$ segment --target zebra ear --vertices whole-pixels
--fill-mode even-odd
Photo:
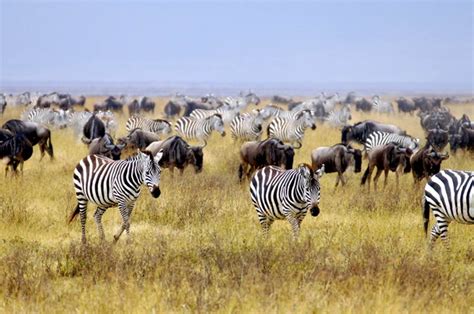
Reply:
[[[305,164],[301,164],[300,166],[299,164],[299,172],[304,178],[309,179],[310,175],[311,175],[311,171],[310,170]]]

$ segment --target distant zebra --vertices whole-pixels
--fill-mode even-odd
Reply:
[[[228,123],[232,121],[238,114],[239,112],[239,108],[231,108],[227,105],[224,105],[216,109],[208,109],[210,110],[202,109],[196,109],[191,112],[190,117],[196,119],[204,119],[215,114],[220,114],[224,123]]]
[[[295,142],[299,144],[299,146],[294,148],[301,148],[305,129],[309,127],[313,130],[317,128],[312,115],[309,110],[304,110],[296,114],[294,118],[282,118],[278,117],[273,120],[269,125],[267,129],[268,137],[277,138],[284,142],[288,142],[292,144]]]
[[[474,172],[469,171],[444,170],[431,177],[424,189],[423,208],[424,229],[426,235],[429,223],[430,209],[431,209],[435,218],[436,222],[431,231],[430,245],[432,245],[440,235],[444,243],[448,246],[448,226],[451,221],[455,221],[466,224],[474,224]]]
[[[124,230],[129,236],[130,218],[136,200],[139,196],[142,184],[145,184],[154,198],[159,197],[160,193],[159,185],[161,170],[159,166],[159,161],[162,156],[162,151],[154,156],[146,150],[124,160],[120,160],[116,161],[99,155],[90,155],[81,160],[74,170],[73,180],[76,192],[77,204],[74,211],[69,218],[70,223],[78,213],[80,215],[82,234],[82,242],[86,243],[86,236],[85,229],[87,204],[89,201],[98,206],[94,215],[100,237],[103,241],[105,237],[101,221],[103,215],[107,208],[118,206],[122,217],[123,223],[118,233],[114,235],[114,240],[117,241]]]
[[[230,125],[232,137],[235,140],[252,141],[259,140],[261,136],[262,132],[262,128],[263,118],[259,111],[255,113],[237,115],[232,121]]]
[[[325,122],[326,120],[330,126],[338,128],[339,127],[343,127],[347,125],[348,125],[348,121],[352,119],[351,113],[349,105],[345,105],[338,111],[330,111],[328,116],[324,118]]]
[[[145,118],[140,116],[131,116],[127,121],[126,125],[126,129],[129,133],[132,130],[139,128],[144,131],[156,133],[161,134],[167,134],[171,133],[171,125],[168,121],[161,119],[153,119],[155,120]]]
[[[394,112],[392,104],[388,102],[382,100],[378,95],[374,95],[372,99],[372,110],[373,110],[380,113],[392,113]]]
[[[211,116],[204,119],[195,119],[187,117],[183,117],[177,120],[175,125],[175,129],[178,134],[183,137],[187,139],[197,139],[205,145],[207,144],[207,140],[213,130],[215,130],[223,136],[225,136],[224,124],[222,120],[222,116],[219,114],[215,114]]]
[[[263,230],[264,235],[266,236],[272,224],[276,220],[285,219],[291,224],[294,238],[297,238],[301,223],[309,209],[311,212],[312,216],[317,216],[320,211],[318,207],[320,199],[320,186],[319,179],[324,173],[324,165],[318,171],[314,172],[309,165],[303,164],[296,169],[286,170],[273,166],[268,166],[261,169],[256,172],[253,177],[250,186],[250,190],[252,202],[256,209],[258,218]]]
[[[412,150],[415,150],[419,148],[419,139],[413,138],[409,136],[405,136],[387,132],[377,131],[370,133],[370,134],[364,144],[364,148],[366,152],[371,152],[375,147],[383,146],[387,144],[392,143],[400,144],[401,147],[408,148]]]

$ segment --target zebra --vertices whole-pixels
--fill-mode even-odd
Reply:
[[[263,118],[259,110],[254,111],[256,112],[241,114],[236,116],[232,121],[230,125],[232,137],[234,140],[238,139],[246,141],[252,141],[259,140],[261,136],[262,132],[262,128]]]
[[[183,117],[177,120],[175,125],[175,129],[178,134],[185,138],[190,139],[197,139],[207,146],[207,140],[213,130],[215,130],[223,136],[225,136],[224,124],[222,118],[221,114],[214,114],[204,119],[195,119],[188,117]]]
[[[416,138],[413,138],[409,136],[405,136],[392,133],[385,132],[379,131],[373,131],[368,137],[364,144],[364,149],[366,153],[371,152],[375,147],[383,146],[390,143],[394,143],[398,144],[402,147],[411,149],[413,152],[419,148],[419,144],[420,140]]]
[[[277,138],[284,142],[294,143],[295,142],[299,144],[299,146],[294,148],[301,148],[305,129],[310,126],[312,130],[316,129],[316,125],[312,116],[311,111],[307,110],[303,110],[295,115],[294,118],[284,118],[278,117],[273,120],[268,126],[267,131],[268,137]]]
[[[330,111],[328,116],[324,118],[325,122],[326,120],[330,126],[338,128],[341,127],[348,125],[348,121],[352,119],[350,108],[350,105],[343,105],[343,106],[340,111]]]
[[[264,236],[267,236],[272,223],[276,220],[285,219],[291,224],[293,232],[293,236],[296,240],[298,236],[301,223],[309,208],[312,216],[317,216],[320,211],[319,207],[320,195],[320,185],[319,180],[324,173],[324,164],[318,171],[313,171],[309,165],[305,164],[300,164],[297,169],[284,170],[275,166],[267,166],[257,171],[252,178],[250,185],[251,200],[257,212],[258,219],[263,230]]]
[[[380,96],[376,95],[374,95],[372,99],[373,110],[379,113],[393,113],[394,111],[391,103],[381,100]]]
[[[196,119],[204,119],[215,114],[220,114],[222,117],[223,122],[226,123],[230,122],[237,116],[239,112],[239,108],[232,108],[227,105],[224,105],[216,109],[208,109],[210,110],[202,109],[196,109],[191,112],[190,117]]]
[[[448,226],[451,221],[455,221],[466,224],[474,224],[474,172],[470,171],[447,170],[443,170],[432,177],[427,183],[424,190],[423,205],[423,215],[425,236],[427,235],[430,212],[431,208],[436,222],[431,231],[430,248],[440,235],[446,247],[449,247],[448,236]]]
[[[76,112],[73,112],[70,117],[69,121],[69,125],[70,127],[73,131],[77,139],[81,138],[83,134],[83,128],[92,115],[92,112],[88,111],[80,111]]]
[[[71,118],[71,114],[69,110],[65,110],[61,109],[57,110],[56,109],[35,107],[30,109],[23,112],[22,117],[22,121],[29,121],[58,128],[63,128],[67,127]]]
[[[153,120],[138,116],[131,116],[127,121],[126,126],[126,130],[129,132],[134,129],[139,128],[145,131],[156,133],[168,134],[171,133],[171,124],[167,120],[159,119],[155,119]]]
[[[123,221],[120,229],[114,236],[114,242],[118,241],[124,229],[129,237],[130,218],[134,205],[140,193],[141,184],[145,184],[154,198],[158,198],[161,193],[159,187],[161,168],[160,170],[159,162],[162,156],[162,150],[153,156],[151,152],[145,151],[132,156],[125,160],[121,160],[115,161],[106,157],[98,155],[90,155],[81,160],[74,170],[73,181],[75,188],[77,203],[76,207],[69,218],[69,224],[79,213],[81,222],[82,236],[82,242],[86,244],[86,235],[85,230],[87,205],[89,201],[98,206],[94,215],[101,241],[105,239],[103,228],[101,221],[103,215],[107,208],[118,206]]]

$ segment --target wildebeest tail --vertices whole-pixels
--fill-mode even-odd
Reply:
[[[267,136],[269,139],[270,135],[270,123],[267,127]]]
[[[79,215],[79,203],[78,203],[75,208],[75,209],[71,214],[68,219],[68,223],[71,223],[77,215],[78,213]]]
[[[51,139],[51,133],[50,133],[47,140],[47,149],[50,154],[50,157],[53,158],[54,158],[54,154],[53,147]]]
[[[369,166],[368,166],[362,178],[361,183],[362,185],[366,183],[369,173]]]
[[[425,197],[423,197],[423,216],[423,220],[425,236],[427,235],[428,226],[429,222],[430,214],[430,206]]]

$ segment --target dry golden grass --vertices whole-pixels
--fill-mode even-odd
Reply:
[[[71,130],[53,130],[53,141],[56,158],[52,163],[46,158],[40,163],[37,147],[31,160],[26,163],[23,177],[5,179],[0,173],[0,312],[116,312],[293,312],[372,312],[383,313],[418,312],[443,312],[466,313],[474,311],[472,292],[474,288],[474,237],[472,227],[453,223],[450,227],[451,253],[438,243],[432,253],[428,253],[422,229],[421,202],[422,189],[413,187],[411,175],[404,175],[398,190],[391,173],[387,190],[368,195],[359,185],[361,174],[350,174],[348,186],[334,190],[335,174],[329,174],[322,178],[321,214],[316,218],[309,216],[304,220],[299,242],[292,242],[289,223],[275,222],[266,242],[260,236],[260,227],[249,196],[248,183],[239,185],[237,175],[239,146],[228,137],[213,136],[205,150],[204,172],[196,176],[190,168],[183,175],[170,178],[168,171],[163,171],[160,198],[154,200],[145,189],[132,214],[131,232],[133,240],[129,245],[123,238],[115,245],[111,245],[112,234],[118,229],[121,221],[117,208],[109,209],[103,219],[108,243],[100,243],[90,207],[87,227],[89,243],[85,248],[80,243],[80,225],[78,220],[67,226],[66,218],[76,204],[71,174],[76,164],[87,152],[86,147],[74,139]],[[316,131],[308,131],[302,149],[296,152],[295,164],[309,161],[310,151],[315,147],[333,144],[340,141],[340,131],[320,125]],[[423,137],[417,116],[399,115],[362,115],[353,113],[353,122],[368,118],[399,124],[414,136]],[[443,164],[443,168],[474,169],[473,156],[458,154]],[[457,116],[464,112],[474,118],[474,104],[449,108]],[[20,116],[20,111],[8,108],[1,121]],[[120,117],[119,135],[123,135],[126,117]],[[166,99],[158,99],[160,114]],[[88,99],[89,106],[98,99]]]

